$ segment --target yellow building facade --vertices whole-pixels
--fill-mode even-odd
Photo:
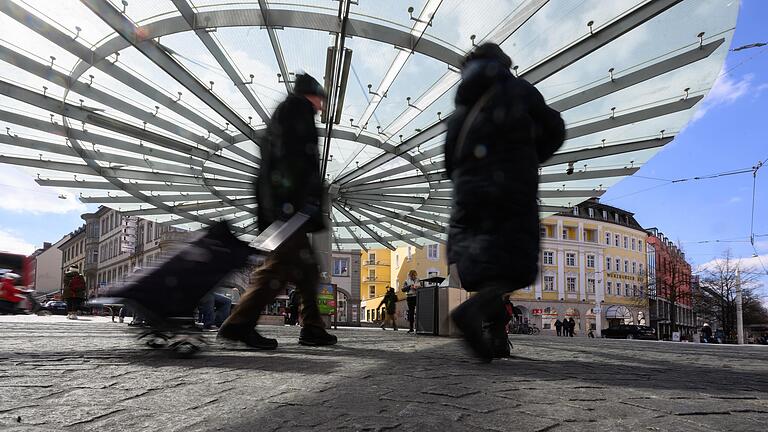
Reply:
[[[576,323],[576,334],[584,335],[590,330],[595,330],[598,337],[601,329],[621,323],[647,324],[648,306],[646,283],[647,257],[645,247],[646,233],[629,212],[602,204],[595,198],[574,207],[571,213],[562,213],[542,219],[540,227],[541,243],[539,274],[534,285],[515,292],[512,298],[521,319],[534,323],[545,331],[555,331],[555,321],[573,318]]]
[[[404,325],[406,318],[405,293],[401,292],[402,285],[411,270],[416,270],[419,279],[425,279],[432,276],[448,277],[448,267],[446,261],[446,245],[437,243],[427,243],[420,249],[413,246],[401,246],[392,251],[388,249],[371,249],[368,253],[364,253],[361,262],[361,298],[361,319],[365,321],[375,321],[381,317],[376,312],[388,285],[394,287],[398,295],[397,318],[399,325]]]

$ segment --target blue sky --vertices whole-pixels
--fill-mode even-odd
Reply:
[[[758,161],[768,160],[768,46],[730,53],[726,60],[725,71],[697,113],[694,119],[676,139],[653,158],[634,176],[625,179],[609,190],[603,197],[604,202],[635,212],[638,221],[645,227],[657,227],[672,240],[681,241],[690,261],[699,265],[718,257],[729,247],[734,256],[746,258],[750,264],[760,268],[760,261],[751,257],[755,252],[746,240],[750,233],[753,177],[751,173],[664,185],[666,182],[644,178],[679,179],[753,167]],[[744,0],[741,6],[732,48],[755,42],[768,42],[768,30],[765,25],[768,14],[768,2],[761,0]],[[756,234],[768,234],[768,165],[757,172],[754,229]],[[757,238],[756,246],[764,265],[768,268],[768,236]],[[733,243],[717,242],[697,243],[703,241],[740,239]],[[768,278],[764,278],[764,285],[768,286]]]
[[[661,151],[634,176],[624,180],[604,194],[603,201],[634,212],[640,223],[647,227],[657,227],[673,240],[680,240],[693,264],[703,264],[721,255],[726,248],[731,248],[735,256],[749,259],[750,264],[759,265],[751,245],[745,241],[749,235],[752,198],[752,176],[748,174],[672,184],[647,177],[671,180],[751,167],[761,160],[768,159],[768,134],[764,125],[768,107],[768,47],[729,53],[725,68],[728,73],[722,76],[687,127],[674,142]],[[70,193],[63,200],[58,197],[61,191],[37,186],[29,174],[11,166],[0,165],[0,194],[6,199],[22,200],[17,204],[4,207],[26,210],[0,210],[0,249],[29,252],[46,241],[54,242],[83,223],[79,215],[96,207],[82,205]],[[761,0],[743,0],[733,43],[735,47],[754,42],[768,42],[768,33],[764,24],[768,15],[768,2]],[[755,233],[768,235],[768,166],[760,171],[756,181]],[[762,256],[762,261],[768,268],[768,236],[758,238],[757,249]],[[697,243],[705,240],[742,239],[734,243]],[[18,192],[9,199],[9,189]]]

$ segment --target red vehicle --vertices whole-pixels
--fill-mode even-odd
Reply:
[[[39,308],[39,304],[30,296],[30,292],[25,289],[31,284],[30,269],[30,262],[26,256],[4,252],[0,252],[0,285],[0,301],[2,304],[0,308],[3,313],[36,313]],[[6,278],[5,274],[15,274],[14,278]]]
[[[26,256],[7,252],[0,252],[0,277],[7,272],[15,273],[22,276],[22,286],[29,286],[32,284],[31,277],[30,261]]]

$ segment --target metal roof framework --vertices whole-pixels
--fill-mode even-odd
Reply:
[[[108,0],[81,0],[95,18],[105,22],[114,32],[91,46],[46,19],[39,11],[19,1],[0,2],[0,12],[74,56],[78,60],[68,73],[25,49],[3,40],[0,44],[0,60],[63,90],[63,97],[21,84],[9,76],[0,76],[0,95],[35,109],[0,109],[0,120],[8,125],[0,145],[32,151],[40,157],[1,154],[0,162],[42,170],[59,178],[37,176],[39,185],[106,191],[106,195],[81,195],[81,201],[118,207],[126,215],[155,216],[166,223],[196,228],[227,219],[240,236],[254,235],[256,213],[252,187],[261,159],[244,144],[258,145],[270,113],[251,76],[249,82],[223,40],[215,35],[218,29],[253,28],[266,32],[285,89],[290,92],[290,70],[278,32],[287,28],[336,36],[363,39],[398,50],[378,85],[369,87],[364,111],[356,123],[329,127],[331,142],[353,143],[361,149],[329,176],[333,213],[333,238],[337,247],[356,245],[365,248],[378,244],[391,249],[403,243],[419,247],[423,241],[444,242],[450,208],[451,186],[442,162],[442,141],[449,112],[425,123],[425,115],[448,99],[459,80],[458,66],[467,51],[430,34],[441,21],[442,6],[451,0],[424,0],[420,14],[411,16],[406,25],[355,14],[355,2],[341,0],[351,12],[345,26],[331,8],[310,10],[301,2],[271,4],[266,0],[209,6],[194,0],[171,0],[173,8],[154,19],[134,21],[128,7],[121,9]],[[637,171],[645,160],[675,138],[674,127],[661,128],[655,137],[636,125],[660,122],[695,108],[714,81],[710,77],[705,88],[662,95],[644,104],[628,104],[568,121],[566,146],[541,167],[541,213],[557,212],[590,197],[603,195],[606,186]],[[708,28],[696,29],[690,40],[647,59],[631,58],[610,68],[606,77],[595,76],[547,101],[565,114],[596,105],[675,72],[694,71],[705,60],[720,64],[732,27],[705,38]],[[557,50],[514,74],[538,86],[570,71],[602,50],[621,44],[626,35],[668,15],[683,14],[683,0],[644,1],[599,25],[587,23],[588,30]],[[367,127],[376,112],[387,108],[387,93],[398,86],[416,56],[445,65],[445,71],[411,103],[411,99],[384,127]],[[193,34],[258,119],[243,114],[229,95],[201,77],[164,39],[186,33]],[[504,14],[489,33],[471,42],[491,41],[502,44],[513,39],[551,6],[547,0],[527,0]],[[120,55],[130,49],[142,55],[185,90],[175,96],[122,61]],[[132,89],[154,104],[152,108],[94,84],[93,70]],[[621,139],[598,140],[601,133],[621,131]],[[40,136],[13,133],[10,128],[41,132]],[[422,125],[406,138],[402,132],[415,123]]]

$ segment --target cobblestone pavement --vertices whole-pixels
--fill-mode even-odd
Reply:
[[[72,322],[59,317],[4,317],[0,317],[0,430],[17,431],[261,431],[298,430],[511,431],[765,431],[768,420],[768,347],[752,346],[744,347],[538,336],[513,336],[515,358],[482,365],[468,356],[457,339],[409,335],[405,333],[366,329],[338,329],[339,343],[336,347],[312,348],[297,345],[298,328],[263,327],[264,335],[277,335],[281,348],[272,352],[227,351],[213,347],[192,360],[171,359],[165,353],[138,346],[125,326],[99,317]]]

